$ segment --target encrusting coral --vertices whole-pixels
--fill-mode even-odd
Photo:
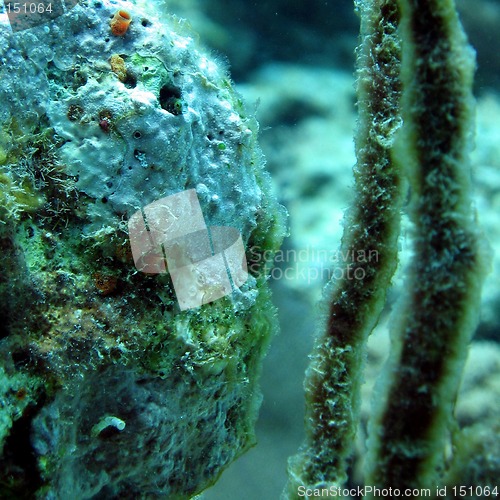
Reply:
[[[2,321],[0,387],[0,493],[1,497],[80,498],[128,496],[138,498],[189,498],[210,485],[227,465],[254,443],[254,426],[260,401],[258,386],[261,360],[277,324],[266,281],[266,263],[264,257],[234,292],[209,304],[181,311],[169,274],[147,275],[135,269],[126,221],[146,205],[173,194],[193,190],[208,224],[232,227],[252,251],[269,257],[284,237],[284,210],[270,193],[262,155],[256,143],[257,125],[232,87],[225,66],[206,54],[185,24],[141,3],[96,1],[75,6],[66,13],[40,26],[14,32],[0,25],[0,86],[1,208],[0,240],[3,266],[0,287]],[[109,20],[118,7],[128,25],[125,37]]]

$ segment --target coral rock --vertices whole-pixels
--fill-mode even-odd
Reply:
[[[148,275],[137,270],[131,259],[127,220],[150,203],[177,193],[194,189],[207,225],[229,227],[238,232],[246,249],[267,257],[278,247],[284,234],[282,209],[270,194],[261,152],[256,143],[257,125],[233,89],[225,67],[205,53],[187,27],[175,19],[161,18],[154,8],[126,2],[90,1],[43,25],[13,33],[0,24],[0,181],[2,185],[0,237],[3,265],[0,289],[2,324],[0,339],[0,442],[0,497],[37,496],[41,498],[188,498],[210,485],[227,465],[255,442],[253,427],[261,399],[257,384],[262,356],[277,325],[266,282],[264,258],[253,264],[245,282],[222,298],[196,308],[180,310],[169,273]],[[138,21],[131,24],[126,37],[109,37],[109,21],[117,7]],[[117,53],[127,69],[117,76],[110,69],[110,58]]]

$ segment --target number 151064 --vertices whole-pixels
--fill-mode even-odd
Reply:
[[[41,14],[45,12],[52,13],[52,3],[43,4],[45,3],[27,2],[20,3],[16,2],[5,2],[5,8],[8,14],[13,13],[20,13],[27,14],[31,13],[34,14],[36,13]]]

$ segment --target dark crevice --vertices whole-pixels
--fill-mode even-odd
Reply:
[[[37,466],[37,460],[35,452],[32,447],[30,439],[32,422],[42,407],[45,397],[42,396],[37,404],[31,404],[26,407],[22,416],[13,423],[10,433],[5,442],[3,456],[0,462],[0,498],[10,498],[18,500],[30,499],[34,498],[37,490],[44,484]]]

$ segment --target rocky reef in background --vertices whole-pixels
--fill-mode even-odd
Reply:
[[[0,496],[36,495],[40,498],[149,498],[153,497],[188,498],[210,485],[234,458],[254,444],[253,429],[261,399],[257,384],[261,361],[277,323],[266,283],[267,261],[284,237],[284,211],[273,198],[256,139],[258,126],[233,89],[225,66],[204,53],[188,26],[138,2],[84,2],[52,21],[13,33],[1,26],[0,143],[0,245],[4,259],[0,287],[2,326],[0,344]],[[131,215],[156,199],[194,188],[207,222],[236,228],[253,257],[246,283],[231,294],[199,308],[180,311],[169,274],[147,275],[135,269],[126,224]],[[117,11],[132,20],[125,33],[115,31],[110,22]]]
[[[187,18],[208,46],[218,51],[230,61],[232,74],[236,81],[245,81],[256,68],[277,62],[303,65],[313,69],[317,67],[342,69],[352,73],[353,61],[353,52],[357,44],[359,21],[354,11],[353,0],[338,0],[334,3],[321,0],[312,0],[306,4],[288,2],[284,0],[275,0],[258,3],[235,0],[228,3],[223,0],[169,0],[165,9],[178,15]],[[491,34],[495,33],[500,17],[500,4],[495,0],[457,0],[457,9],[472,44],[478,52],[478,67],[475,86],[477,91],[498,87],[499,79],[500,58]]]

